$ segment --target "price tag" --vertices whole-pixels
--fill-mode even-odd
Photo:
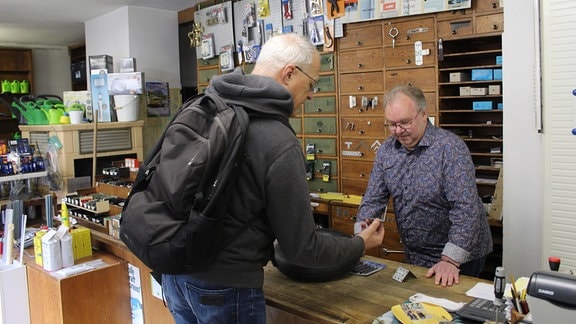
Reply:
[[[393,275],[393,279],[399,282],[405,282],[403,281],[409,278],[416,278],[416,276],[409,270],[405,268],[401,267],[399,267]]]

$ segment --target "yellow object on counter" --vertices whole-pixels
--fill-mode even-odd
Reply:
[[[65,200],[63,198],[61,206],[61,219],[62,225],[67,226],[65,227],[70,228],[70,223],[69,214]]]
[[[334,192],[331,192],[327,193],[323,193],[319,194],[319,195],[321,199],[330,200],[334,200],[341,201],[346,203],[355,204],[359,205],[361,202],[362,196],[358,195],[353,195]]]

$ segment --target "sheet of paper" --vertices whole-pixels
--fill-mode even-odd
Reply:
[[[472,288],[467,291],[465,295],[476,298],[481,298],[493,301],[495,297],[494,294],[494,285],[487,283],[479,282]],[[505,296],[510,296],[511,284],[506,284],[505,292]]]

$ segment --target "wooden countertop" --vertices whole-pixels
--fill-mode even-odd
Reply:
[[[455,302],[470,302],[473,298],[466,296],[465,292],[471,288],[478,282],[489,282],[481,279],[470,277],[460,277],[460,284],[449,287],[435,286],[433,279],[424,278],[427,269],[420,267],[372,257],[365,255],[364,259],[386,264],[386,268],[367,277],[351,274],[339,280],[320,283],[307,283],[292,281],[269,263],[265,268],[265,281],[264,288],[267,305],[285,312],[295,315],[305,322],[316,323],[370,323],[379,316],[389,311],[391,307],[407,301],[410,296],[417,292],[439,298],[446,298]],[[399,266],[409,269],[417,277],[408,279],[401,283],[391,278]]]
[[[88,130],[92,130],[94,127],[94,123],[84,123],[80,124],[62,124],[40,125],[20,125],[19,127],[21,131],[39,132],[60,131]],[[113,129],[117,128],[138,127],[142,127],[145,121],[141,120],[136,120],[138,121],[124,122],[98,122],[97,127],[99,129]]]

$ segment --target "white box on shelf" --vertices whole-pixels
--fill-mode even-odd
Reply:
[[[26,269],[26,267],[17,262],[12,264],[0,266],[0,323],[19,323],[26,324],[30,323],[30,317],[28,293],[28,287]]]
[[[488,91],[488,89],[487,88],[471,87],[470,90],[470,94],[476,96],[482,96],[487,95]]]
[[[470,91],[471,87],[467,86],[465,87],[459,87],[459,92],[460,96],[469,96],[471,95]]]
[[[488,90],[488,94],[493,95],[500,95],[501,93],[501,89],[500,85],[489,85]]]
[[[449,78],[450,82],[456,82],[469,81],[470,79],[470,75],[469,73],[461,72],[453,72],[449,74]]]

